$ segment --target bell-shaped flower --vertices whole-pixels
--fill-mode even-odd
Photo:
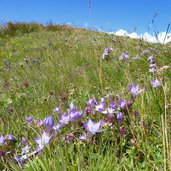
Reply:
[[[34,118],[31,116],[27,117],[26,118],[26,122],[28,122],[28,123],[32,122]]]
[[[0,139],[0,144],[6,144],[6,140],[1,134]]]
[[[100,131],[99,130],[101,126],[101,121],[99,122],[95,122],[97,123],[93,122],[90,118],[86,124],[84,124],[84,125],[88,132],[92,133],[94,135],[99,132],[102,132]]]
[[[117,119],[118,121],[122,121],[123,117],[123,115],[120,111],[117,115]]]
[[[60,111],[60,107],[56,107],[53,111],[54,112],[59,113]]]
[[[54,123],[54,119],[50,116],[47,116],[44,120],[44,124],[45,124],[48,131],[52,130],[53,128]]]
[[[115,110],[116,108],[116,103],[115,102],[111,102],[110,105],[111,108]]]
[[[102,112],[104,110],[105,106],[105,105],[102,101],[101,103],[95,106],[95,110],[99,112]]]
[[[161,82],[157,79],[153,81],[152,79],[150,82],[153,88],[160,87],[158,86],[162,86]]]
[[[82,140],[86,140],[87,139],[87,135],[85,131],[82,135],[80,135],[79,139]]]
[[[127,104],[125,100],[121,100],[118,102],[118,106],[122,109],[125,109],[127,106]]]
[[[41,151],[44,147],[45,146],[49,144],[51,138],[46,132],[42,132],[44,133],[40,136],[41,137],[35,138],[35,140],[38,145],[36,152],[37,151]]]
[[[16,138],[12,135],[8,134],[6,139],[10,141],[14,141],[15,139]]]
[[[60,120],[58,121],[62,124],[66,124],[67,125],[68,124],[70,120],[70,116],[68,115],[62,114]]]
[[[27,144],[26,146],[22,148],[22,154],[27,154],[29,151],[30,148]]]
[[[94,98],[92,98],[90,99],[85,103],[89,106],[92,107],[96,104],[96,100]]]
[[[70,117],[72,121],[74,121],[81,118],[83,116],[82,112],[78,111],[72,111],[69,113],[69,117]]]
[[[137,84],[135,85],[130,85],[129,88],[128,88],[131,93],[132,96],[136,96],[143,91],[145,90],[143,89],[139,90],[139,85]]]
[[[103,114],[107,114],[112,115],[115,111],[115,109],[109,108],[105,108],[107,109],[101,112]]]

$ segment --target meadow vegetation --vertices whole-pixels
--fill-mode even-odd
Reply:
[[[142,40],[133,39],[111,35],[81,28],[75,28],[63,25],[56,25],[50,24],[46,26],[36,23],[12,23],[10,22],[0,27],[0,170],[26,170],[30,171],[35,170],[70,170],[92,170],[96,171],[145,170],[167,170],[171,169],[171,49],[169,44],[164,45],[160,44],[151,44]]]

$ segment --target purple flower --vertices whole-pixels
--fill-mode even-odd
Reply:
[[[143,91],[145,90],[143,89],[139,90],[139,85],[137,84],[135,85],[130,85],[129,88],[128,88],[131,93],[132,96],[136,96]]]
[[[123,115],[120,111],[117,115],[117,119],[118,121],[122,121],[123,117]]]
[[[69,107],[70,111],[70,112],[74,112],[76,109],[75,105],[74,105],[72,101]]]
[[[110,105],[111,108],[115,110],[116,108],[116,103],[115,102],[111,102]]]
[[[59,113],[60,109],[60,107],[56,107],[53,111],[54,112]]]
[[[115,110],[111,108],[108,108],[100,113],[105,114],[110,114],[110,115],[114,113],[115,111]]]
[[[125,135],[126,133],[126,129],[123,127],[120,128],[120,133],[121,135]]]
[[[57,130],[55,131],[60,132],[60,130],[63,126],[63,124],[57,124],[53,126],[53,130]]]
[[[145,49],[142,53],[142,55],[146,54],[150,52],[147,48],[146,51]]]
[[[156,67],[157,66],[155,62],[156,61],[154,61],[150,63],[150,67]]]
[[[69,113],[69,117],[70,117],[72,121],[74,121],[81,118],[83,115],[80,111],[73,111],[75,112],[71,112]]]
[[[119,58],[121,60],[123,60],[129,57],[129,54],[126,50],[126,52],[121,54]]]
[[[103,59],[110,54],[110,52],[114,49],[111,47],[109,47],[105,49],[103,54],[102,57]]]
[[[27,143],[27,139],[24,137],[22,137],[22,143]]]
[[[73,141],[75,137],[73,133],[68,134],[65,138],[66,138],[66,143],[68,144]]]
[[[7,139],[10,141],[14,141],[15,139],[15,137],[14,136],[9,134],[8,136],[7,134]]]
[[[121,99],[118,104],[118,105],[121,109],[125,109],[127,105],[125,100],[123,100]]]
[[[92,107],[93,106],[95,105],[96,101],[95,99],[91,98],[92,99],[88,99],[90,100],[86,102],[87,105]]]
[[[101,103],[95,106],[95,110],[99,112],[102,112],[104,110],[105,104],[101,102]]]
[[[153,81],[152,79],[150,82],[151,84],[153,88],[154,88],[158,87],[162,85],[160,81],[157,79]]]
[[[0,158],[5,156],[5,151],[0,150]]]
[[[26,118],[26,122],[30,123],[31,122],[33,121],[33,117],[31,116],[30,116]]]
[[[86,140],[87,136],[86,132],[85,132],[81,135],[80,135],[79,139],[82,140]]]
[[[25,154],[29,152],[30,147],[27,145],[26,146],[22,148],[22,154]]]
[[[33,64],[34,63],[37,62],[37,59],[32,59]]]
[[[84,124],[84,125],[87,130],[88,131],[94,135],[99,132],[100,132],[99,129],[101,125],[101,121],[99,122],[95,122],[97,123],[93,122],[90,118],[86,124]]]
[[[44,133],[40,136],[41,137],[35,138],[35,140],[38,145],[36,152],[37,150],[37,152],[42,150],[44,147],[45,146],[49,144],[51,137],[49,136],[48,135],[46,132],[42,132]]]
[[[87,106],[84,112],[88,115],[89,114],[93,111],[91,109],[90,106]]]
[[[152,61],[153,61],[153,56],[149,56],[147,59],[147,60]]]
[[[70,116],[68,115],[63,114],[62,113],[61,118],[59,121],[60,123],[68,125],[66,124],[68,124],[70,120]]]
[[[0,139],[0,144],[6,144],[6,140],[1,134]]]
[[[46,125],[47,130],[50,130],[48,131],[52,130],[54,124],[54,120],[51,116],[47,116],[44,120],[44,124]]]
[[[149,71],[150,72],[152,73],[156,71],[156,69],[154,68],[150,68]]]
[[[28,158],[27,155],[22,155],[24,156],[15,156],[14,159],[19,163],[23,164],[26,159]]]

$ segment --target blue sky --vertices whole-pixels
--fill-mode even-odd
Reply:
[[[171,19],[171,0],[92,0],[91,7],[92,24],[94,28],[96,28],[108,31],[115,31],[121,29],[126,29],[129,33],[133,31],[136,26],[138,33],[143,33],[148,30],[149,24],[152,20],[154,15],[158,13],[157,17],[155,19],[155,25],[153,25],[153,29],[159,32],[166,31],[167,26]],[[88,5],[88,0],[0,0],[0,22],[13,21],[32,22],[34,21],[46,24],[47,23],[52,22],[57,24],[59,23],[63,24],[70,23],[77,26],[90,26],[89,10]]]

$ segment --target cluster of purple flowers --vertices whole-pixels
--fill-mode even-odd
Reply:
[[[105,128],[104,125],[107,125],[111,127],[118,125],[119,126],[120,134],[125,134],[126,132],[123,122],[129,107],[131,106],[131,103],[123,99],[115,98],[115,95],[110,94],[98,100],[94,98],[90,98],[86,103],[86,107],[84,112],[77,110],[75,104],[71,103],[66,113],[62,113],[56,123],[52,116],[48,116],[42,120],[38,120],[31,116],[27,117],[26,121],[30,127],[34,127],[39,130],[36,132],[41,132],[39,136],[34,139],[34,140],[37,145],[35,148],[31,147],[31,146],[24,136],[17,146],[21,148],[21,153],[18,155],[14,155],[14,158],[17,162],[22,163],[28,158],[42,151],[52,140],[56,138],[63,137],[66,143],[70,143],[75,140],[85,141],[87,142],[91,142],[91,138],[97,134],[105,132]],[[4,136],[0,135],[0,145],[8,146],[9,145],[8,141],[12,142],[16,140],[14,136],[10,135]],[[129,90],[131,95],[131,99],[135,99],[135,97],[143,91],[139,89],[138,83],[137,85],[133,85],[129,86]],[[55,115],[55,113],[61,113],[61,107],[56,107],[53,111]],[[99,119],[95,121],[90,118],[95,116],[100,116],[100,121]],[[70,130],[62,134],[61,131],[64,127]],[[75,134],[75,129],[79,130],[78,129],[79,126],[80,133]],[[5,155],[5,150],[2,154]]]
[[[149,71],[149,72],[153,72],[152,73],[156,71],[156,67],[157,67],[156,63],[153,57],[154,56],[150,56],[149,55],[148,60],[150,63],[149,68],[150,66]]]
[[[129,58],[129,54],[126,50],[126,52],[121,54],[119,58],[121,60],[123,60]]]
[[[105,57],[109,55],[112,50],[113,52],[113,48],[111,47],[107,47],[104,51],[104,52],[102,56],[103,59],[107,58]]]

